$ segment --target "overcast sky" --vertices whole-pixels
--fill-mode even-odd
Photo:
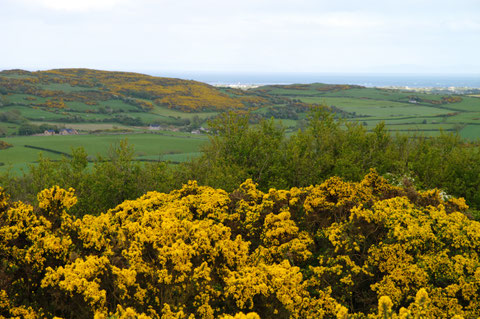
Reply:
[[[380,0],[223,0],[0,0],[0,69],[23,68],[32,70],[69,67],[84,67],[101,69],[149,72],[209,71],[216,72],[326,72],[361,73],[480,73],[480,0],[404,0],[400,1]]]

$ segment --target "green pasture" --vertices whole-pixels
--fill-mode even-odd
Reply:
[[[467,112],[480,112],[480,99],[472,97],[464,96],[462,96],[462,101],[457,103],[450,103],[443,105],[443,106],[460,111]]]
[[[479,140],[480,138],[480,125],[466,125],[460,132],[460,136],[470,140]]]
[[[327,92],[322,95],[328,97],[339,97],[361,99],[381,100],[390,101],[401,101],[405,102],[408,101],[408,96],[414,92],[407,92],[396,90],[395,91],[383,89],[371,88],[351,88],[353,89],[335,91]]]
[[[40,137],[20,137],[16,138],[2,138],[2,140],[8,142],[14,146],[7,149],[0,150],[0,160],[4,165],[0,167],[0,172],[4,172],[10,169],[14,172],[18,172],[22,169],[26,169],[28,165],[34,162],[38,159],[40,151],[38,150],[24,147],[26,141],[30,142],[30,145],[36,145],[31,142],[31,138],[42,138]],[[61,159],[61,155],[50,153],[42,152],[45,157],[55,160]]]
[[[91,110],[95,110],[100,106],[96,105],[88,105],[82,102],[70,101],[69,101],[65,103],[67,107],[67,113],[68,111],[85,112]]]
[[[49,121],[65,117],[66,113],[62,114],[59,112],[47,111],[42,108],[34,108],[26,106],[9,106],[0,108],[0,112],[10,111],[15,110],[19,111],[22,116],[30,120],[43,121]]]
[[[113,118],[114,116],[118,114],[122,114],[123,113],[109,114],[90,113],[76,112],[69,112],[67,113],[66,113],[65,117],[69,115],[73,116],[77,116],[81,118],[85,121],[88,122],[92,122],[101,121]]]
[[[389,118],[381,119],[366,117],[368,118],[355,118],[350,120],[355,121],[371,123],[375,125],[381,121],[385,122],[386,125],[391,125],[406,124],[417,125],[422,124],[426,121],[426,124],[443,120],[443,117],[418,117],[396,118]]]
[[[378,88],[354,88],[352,89],[328,92],[323,94],[323,96],[328,97],[346,97],[358,99],[365,99],[380,100],[389,101],[408,102],[410,97],[414,96],[422,99],[433,100],[441,100],[443,95],[423,93],[419,92],[399,90],[388,89]]]
[[[18,129],[20,125],[12,123],[8,123],[0,122],[0,132],[6,132],[6,135],[12,135],[18,132]]]
[[[398,124],[396,125],[386,125],[389,130],[394,131],[416,131],[437,130],[454,130],[457,126],[454,124]]]
[[[183,153],[170,153],[155,155],[145,156],[141,156],[137,157],[138,159],[143,160],[155,160],[170,161],[175,163],[188,161],[189,160],[193,158],[201,156],[202,152],[187,152]]]
[[[108,107],[114,110],[129,111],[136,111],[139,109],[135,106],[129,104],[121,100],[115,99],[109,99],[111,100],[103,101],[99,101],[99,106],[96,107],[102,106],[107,107]]]
[[[301,100],[306,103],[310,103],[325,104],[330,106],[334,106],[348,112],[354,112],[358,115],[381,117],[385,117],[428,116],[434,116],[451,113],[451,111],[443,109],[432,107],[416,105],[392,101],[386,101],[363,99],[348,98],[328,97],[300,97]]]
[[[380,122],[384,122],[386,129],[393,132],[396,131],[412,132],[421,131],[430,131],[435,130],[439,131],[442,130],[447,131],[451,131],[462,127],[457,124],[445,123],[429,123],[423,124],[422,122],[416,123],[404,123],[400,122],[388,121],[360,121],[350,121],[352,122],[356,122],[360,125],[365,127],[367,130],[371,130],[377,126]]]
[[[153,110],[150,112],[152,113],[160,116],[187,119],[191,119],[196,116],[197,116],[201,119],[205,119],[211,117],[213,117],[219,114],[219,112],[183,112],[165,107],[157,106],[155,105]]]
[[[5,150],[0,150],[0,159],[5,165],[0,167],[0,171],[5,171],[11,165],[12,169],[17,171],[21,168],[25,168],[28,164],[36,161],[40,152],[47,158],[56,159],[60,159],[61,155],[35,149],[27,148],[23,145],[30,145],[62,152],[67,153],[71,153],[72,148],[83,147],[89,156],[94,157],[98,155],[102,156],[106,156],[113,145],[118,145],[121,140],[125,139],[134,146],[136,156],[138,159],[151,157],[151,159],[169,159],[177,161],[185,160],[191,156],[197,155],[201,147],[208,139],[205,135],[179,135],[172,134],[168,135],[143,133],[143,134],[109,134],[98,135],[94,134],[86,135],[56,136],[28,136],[1,138],[14,146]]]
[[[175,122],[178,120],[162,116],[156,114],[140,112],[135,112],[137,113],[120,113],[120,114],[128,116],[135,118],[140,118],[144,123],[148,125],[153,123],[155,122],[159,122],[169,124],[177,123]]]
[[[16,93],[14,94],[8,94],[5,98],[6,102],[9,103],[14,103],[26,105],[36,104],[40,104],[44,103],[47,99],[45,98],[32,95],[28,94],[20,94]],[[36,100],[29,100],[26,98],[33,98]]]
[[[440,105],[425,102],[417,103],[410,103],[410,98],[414,97],[425,100],[440,101],[446,94],[433,94],[422,92],[377,88],[353,88],[345,90],[319,91],[320,84],[313,84],[305,89],[298,89],[285,87],[279,88],[269,86],[265,88],[271,95],[279,95],[293,99],[298,99],[306,103],[334,106],[344,111],[355,114],[354,118],[345,119],[350,122],[358,122],[370,131],[381,121],[385,121],[386,128],[393,132],[412,132],[427,136],[437,135],[442,130],[454,131],[461,130],[463,136],[470,138],[477,135],[477,128],[468,124],[480,124],[480,99],[475,97],[463,96],[461,102],[444,104]],[[266,107],[256,111],[260,113],[265,112]]]
[[[409,97],[414,96],[425,99],[432,100],[441,100],[443,95],[410,91],[378,88],[354,88],[343,90],[336,90],[326,91],[318,90],[318,88],[325,87],[326,84],[311,84],[309,89],[298,89],[285,87],[283,88],[278,88],[269,86],[263,89],[267,89],[268,93],[274,95],[286,96],[292,98],[295,96],[300,97],[339,97],[359,99],[365,99],[389,101],[405,102],[409,102]]]
[[[462,112],[464,113],[459,113],[452,116],[448,116],[446,120],[450,123],[464,123],[462,124],[469,123],[473,123],[471,124],[479,123],[480,125],[480,112]]]
[[[82,102],[70,101],[66,102],[68,110],[80,112],[85,112],[91,110],[99,111],[98,110],[99,107],[109,108],[116,111],[126,112],[133,111],[138,111],[138,108],[132,105],[126,103],[121,100],[110,99],[106,101],[97,101],[98,105],[88,105]]]

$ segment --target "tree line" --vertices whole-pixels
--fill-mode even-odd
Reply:
[[[282,126],[272,120],[262,120],[256,125],[249,124],[249,114],[223,113],[210,123],[210,141],[203,147],[201,156],[180,164],[172,164],[164,162],[142,163],[135,161],[135,150],[126,140],[113,146],[107,156],[98,158],[89,165],[88,156],[83,148],[73,149],[70,157],[55,162],[43,157],[20,175],[9,172],[0,175],[0,183],[14,199],[32,203],[36,201],[36,193],[55,184],[65,188],[73,187],[77,191],[78,203],[73,210],[78,213],[85,212],[97,214],[115,206],[127,199],[134,199],[151,190],[166,192],[179,188],[190,180],[196,180],[200,184],[231,191],[247,179],[252,179],[263,192],[271,188],[282,189],[320,184],[330,177],[337,176],[353,182],[359,181],[373,168],[392,183],[398,185],[412,185],[418,189],[439,188],[446,199],[450,196],[464,197],[474,215],[480,207],[480,152],[477,144],[464,141],[456,133],[441,133],[438,137],[416,136],[390,133],[382,122],[370,132],[363,125],[344,121],[320,107],[310,112],[304,128],[292,134],[287,134]]]

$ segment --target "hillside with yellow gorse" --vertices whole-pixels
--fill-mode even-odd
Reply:
[[[187,112],[196,112],[204,110],[214,110],[218,111],[245,108],[250,106],[264,104],[266,100],[257,96],[247,96],[239,90],[230,90],[230,95],[223,92],[208,84],[191,80],[150,76],[137,73],[104,71],[89,69],[57,69],[53,70],[32,72],[19,70],[0,71],[0,86],[6,92],[28,94],[27,99],[44,101],[37,103],[37,107],[42,107],[64,109],[69,102],[78,102],[92,106],[92,110],[103,101],[114,100],[122,100],[137,107],[141,110],[147,112],[153,109],[154,105],[162,106]],[[234,93],[238,91],[238,96]]]

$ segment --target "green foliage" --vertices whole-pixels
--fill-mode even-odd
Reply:
[[[58,127],[55,125],[44,124],[38,125],[26,123],[23,123],[19,126],[18,131],[18,135],[28,135],[39,134],[43,133],[47,130],[53,130],[58,132]]]
[[[323,108],[318,108],[310,113],[306,127],[287,138],[283,129],[274,125],[273,121],[262,121],[256,126],[248,126],[248,115],[235,113],[225,114],[211,124],[214,131],[210,143],[204,150],[203,156],[186,164],[182,168],[181,180],[195,179],[204,184],[232,190],[235,184],[244,179],[250,178],[258,182],[260,189],[267,190],[271,187],[281,188],[317,184],[332,176],[338,176],[357,182],[373,167],[380,173],[402,182],[404,176],[410,176],[418,188],[423,189],[438,187],[442,189],[448,194],[465,197],[473,209],[480,208],[480,149],[462,141],[458,135],[442,133],[439,137],[433,138],[420,137],[412,138],[406,135],[391,136],[383,123],[379,123],[370,133],[361,125],[337,119]]]
[[[233,189],[238,183],[247,178],[252,178],[265,188],[282,184],[282,158],[278,157],[285,153],[283,149],[286,145],[286,139],[283,128],[275,124],[273,120],[261,121],[258,125],[253,127],[249,125],[249,118],[248,114],[230,113],[224,113],[209,124],[212,133],[209,145],[205,146],[202,157],[193,160],[184,166],[186,170],[183,178],[197,179],[203,183],[217,187],[223,187],[229,190]]]
[[[231,191],[244,180],[250,178],[257,182],[260,189],[296,187],[318,184],[330,177],[337,176],[353,181],[359,181],[372,167],[395,183],[411,184],[420,189],[441,188],[446,196],[453,195],[465,198],[473,211],[480,209],[480,147],[466,143],[454,134],[443,134],[434,138],[419,137],[413,138],[406,135],[391,136],[382,122],[370,132],[362,125],[348,123],[335,117],[324,109],[318,108],[310,113],[304,129],[288,137],[282,127],[275,124],[274,120],[261,120],[258,125],[249,125],[249,115],[244,113],[223,113],[210,123],[211,132],[210,143],[204,147],[201,156],[174,167],[163,163],[140,164],[134,161],[134,153],[131,147],[122,143],[102,158],[98,159],[90,169],[84,169],[85,175],[81,180],[88,181],[84,187],[70,182],[70,173],[67,168],[75,158],[54,162],[43,158],[17,181],[9,174],[2,176],[4,185],[17,184],[26,186],[12,188],[17,191],[8,190],[15,198],[31,200],[38,191],[55,184],[65,187],[75,187],[79,192],[79,207],[91,212],[106,210],[124,200],[138,196],[144,191],[156,189],[167,190],[193,179],[204,185],[208,185]],[[160,176],[157,183],[151,176]],[[155,148],[152,144],[148,144],[149,149]]]

